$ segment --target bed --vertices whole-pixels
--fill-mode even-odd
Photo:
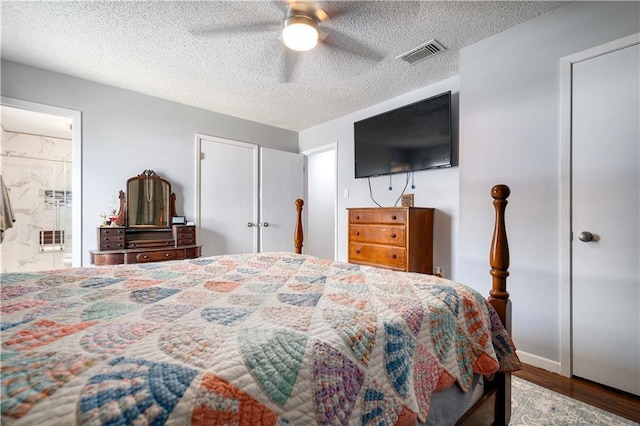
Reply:
[[[504,227],[504,210],[510,189],[502,185],[491,189],[497,216],[490,257],[493,286],[489,300],[470,288],[439,277],[336,262],[300,254],[303,240],[300,218],[295,233],[296,253],[261,253],[210,257],[142,264],[76,268],[29,273],[11,273],[1,275],[2,345],[2,423],[19,425],[126,424],[236,424],[253,425],[372,424],[424,424],[435,409],[435,401],[447,388],[460,395],[469,395],[478,377],[485,377],[481,398],[458,420],[463,423],[478,407],[491,402],[497,424],[508,424],[510,409],[510,372],[521,367],[508,331],[509,305],[506,281],[509,258]]]

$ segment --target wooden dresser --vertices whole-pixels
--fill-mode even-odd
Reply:
[[[402,271],[433,274],[433,222],[434,208],[396,207],[394,208],[348,208],[348,261],[352,263],[375,266]]]
[[[201,246],[196,245],[196,239],[195,226],[179,225],[174,225],[168,230],[146,230],[142,231],[134,230],[121,226],[104,226],[98,227],[98,239],[99,249],[91,251],[91,263],[98,266],[109,265],[152,262],[168,260],[188,259],[200,257],[201,253]]]
[[[176,196],[171,190],[171,183],[158,175],[152,170],[146,169],[141,174],[127,179],[127,192],[119,191],[120,206],[117,216],[110,215],[110,221],[97,228],[97,250],[90,250],[91,263],[99,266],[108,265],[126,264],[197,258],[201,256],[201,246],[196,244],[196,233],[195,226],[187,224],[185,216],[178,216],[176,210]]]

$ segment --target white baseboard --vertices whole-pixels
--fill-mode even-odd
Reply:
[[[517,349],[517,354],[521,362],[555,373],[560,374],[560,362],[555,361],[532,354],[518,350]]]

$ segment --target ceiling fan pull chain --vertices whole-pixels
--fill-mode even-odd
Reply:
[[[389,185],[388,189],[390,192],[393,188],[392,187],[392,176],[393,175],[389,174]]]
[[[414,189],[415,189],[414,177],[414,173],[412,170],[411,175],[411,183],[412,181],[411,188]]]

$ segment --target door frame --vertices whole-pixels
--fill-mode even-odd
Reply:
[[[559,212],[560,216],[559,243],[559,271],[560,287],[559,296],[560,318],[560,359],[559,374],[568,377],[572,376],[572,265],[571,259],[572,225],[572,163],[571,159],[572,155],[572,73],[574,64],[640,43],[640,33],[636,33],[577,53],[560,58],[560,171]]]
[[[0,101],[1,105],[51,115],[70,118],[72,122],[72,189],[73,193],[72,210],[72,267],[82,267],[83,247],[82,193],[83,189],[82,178],[82,115],[81,111],[74,110],[12,98],[1,96]]]
[[[259,161],[259,145],[200,133],[195,133],[195,185],[194,184],[195,191],[194,197],[195,203],[195,222],[197,231],[197,235],[201,235],[201,179],[202,141],[206,140],[211,142],[222,143],[252,149],[253,151],[253,166],[254,170],[253,189],[253,195],[254,199],[252,215],[253,221],[256,225],[253,234],[253,249],[256,253],[259,248],[258,231],[257,224],[260,218],[258,217],[259,201],[259,180],[260,176]]]
[[[330,151],[334,152],[335,165],[334,172],[335,176],[334,199],[334,228],[333,232],[334,236],[334,241],[333,260],[337,260],[338,250],[338,234],[337,230],[338,212],[338,143],[331,143],[328,144],[302,151],[300,152],[304,157],[304,161],[303,165],[304,169],[304,196],[306,200],[308,197],[308,184],[307,161],[309,156]],[[308,223],[307,209],[303,210],[304,223]]]

